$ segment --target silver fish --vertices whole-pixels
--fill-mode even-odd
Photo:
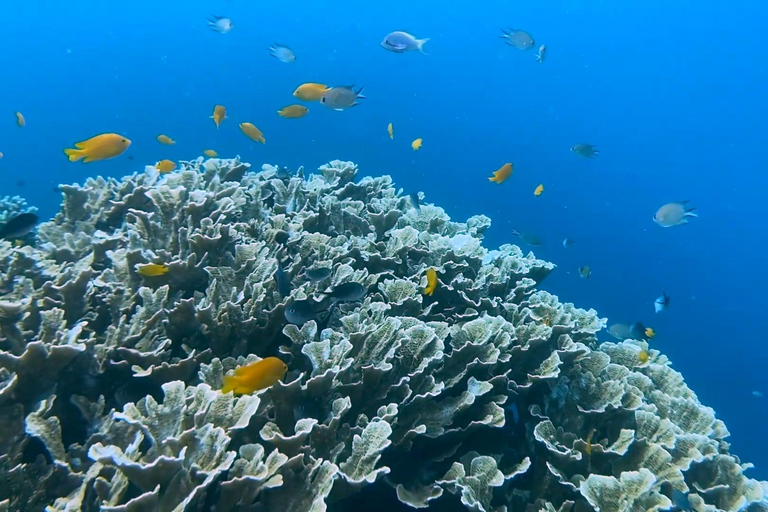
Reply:
[[[423,45],[430,40],[429,38],[419,39],[408,33],[400,31],[395,31],[387,35],[381,43],[382,47],[389,51],[397,53],[403,53],[407,51],[412,51],[417,50],[424,54]]]
[[[366,98],[361,93],[363,87],[360,87],[357,91],[353,90],[354,86],[337,86],[327,90],[320,99],[320,102],[327,107],[339,111],[353,107],[359,104],[357,100]]]
[[[525,50],[532,48],[535,44],[535,43],[531,35],[524,31],[510,28],[506,30],[502,29],[503,35],[499,37],[506,39],[506,43],[518,49]]]
[[[664,291],[663,295],[654,301],[655,312],[658,313],[665,310],[668,306],[670,301],[669,295],[668,297]]]
[[[536,61],[539,63],[543,63],[544,60],[546,56],[546,50],[547,50],[546,46],[542,44],[539,48],[536,57]]]
[[[286,63],[290,63],[296,61],[296,57],[292,50],[288,47],[280,44],[274,43],[269,49],[271,55],[280,61]]]
[[[568,248],[572,247],[575,243],[575,240],[571,238],[567,237],[562,242],[563,247],[567,249]]]
[[[571,151],[580,156],[587,158],[593,158],[599,155],[599,151],[594,145],[586,144],[578,144],[571,147]]]
[[[207,19],[210,28],[214,31],[221,33],[226,33],[230,31],[234,26],[231,20],[228,18],[213,15]]]
[[[690,202],[686,200],[684,201],[669,203],[659,208],[654,216],[654,221],[659,225],[663,227],[671,227],[686,224],[689,222],[689,217],[698,217],[698,215],[692,212],[697,208],[686,206]]]
[[[609,326],[608,331],[609,334],[618,340],[623,341],[627,339],[631,339],[633,336],[632,331],[630,326],[622,323],[616,323]]]

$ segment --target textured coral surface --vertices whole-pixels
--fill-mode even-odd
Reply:
[[[152,169],[120,180],[90,179],[82,186],[64,186],[61,213],[39,227],[36,243],[20,247],[0,242],[0,510],[103,511],[267,511],[448,510],[653,511],[681,507],[696,510],[768,510],[768,484],[744,476],[745,465],[729,452],[725,425],[701,403],[664,356],[641,340],[598,344],[597,334],[606,324],[594,310],[582,310],[537,287],[555,266],[508,244],[490,252],[481,243],[491,220],[481,215],[455,223],[436,205],[413,206],[386,177],[356,179],[356,165],[334,160],[311,175],[289,175],[267,164],[258,173],[237,159],[184,162],[181,172],[160,176]],[[226,372],[268,356],[280,357],[290,368],[284,379],[270,388],[237,397],[219,392]],[[286,321],[285,309],[304,298],[329,313],[297,326]],[[362,283],[367,293],[359,302],[342,302],[321,293],[346,282]],[[147,262],[168,265],[165,275],[143,278],[136,266]],[[433,295],[423,295],[427,268],[437,270],[438,285]],[[291,281],[291,293],[281,295],[275,281],[279,265]],[[310,281],[306,269],[332,269],[326,280]]]

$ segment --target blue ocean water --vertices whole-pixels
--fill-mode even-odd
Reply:
[[[641,321],[657,330],[651,345],[666,354],[699,396],[730,427],[733,452],[757,465],[752,477],[768,479],[768,443],[763,426],[768,420],[768,403],[751,392],[768,393],[766,334],[768,330],[765,220],[768,216],[768,156],[764,150],[768,128],[768,36],[765,30],[768,7],[758,1],[733,5],[712,2],[502,1],[473,2],[397,1],[367,3],[344,0],[293,3],[229,0],[113,3],[93,0],[62,3],[31,1],[3,2],[10,17],[1,32],[4,78],[0,83],[0,159],[1,195],[21,194],[46,217],[56,213],[60,198],[55,185],[83,181],[90,176],[123,176],[161,159],[191,159],[210,147],[224,157],[238,155],[257,166],[264,162],[311,169],[335,158],[358,162],[362,174],[390,174],[406,193],[419,190],[459,221],[480,212],[493,218],[486,245],[517,243],[511,228],[538,234],[547,242],[534,253],[559,265],[542,286],[579,307],[594,307],[611,322]],[[278,118],[275,110],[296,102],[291,93],[302,82],[365,86],[363,105],[340,113],[311,103],[309,115],[298,120]],[[120,132],[133,141],[125,156],[87,165],[69,163],[61,149],[102,132]],[[655,210],[666,202],[690,199],[700,216],[686,226],[664,229],[651,222]],[[509,48],[499,37],[502,26],[524,29],[549,48],[545,63],[536,64],[533,52]],[[432,39],[424,46],[428,55],[387,53],[378,44],[393,29]],[[268,45],[277,42],[290,46],[298,57],[294,64],[281,63],[267,54]],[[204,18],[212,14],[231,17],[235,28],[225,35],[209,31]],[[237,123],[251,121],[265,133],[266,145],[255,144],[241,134]],[[514,176],[502,185],[489,184],[487,177],[504,162],[514,162]],[[568,151],[576,143],[596,144],[601,154],[591,161]],[[214,104],[226,105],[229,117],[217,130],[210,118]],[[653,302],[665,290],[671,297],[670,310],[654,315]],[[154,138],[163,132],[178,141],[174,146],[159,145]],[[579,279],[577,268],[590,265],[591,279]],[[15,110],[27,117],[24,129],[15,126]],[[423,137],[423,149],[413,153],[409,142]],[[577,243],[567,251],[560,243],[568,235]],[[539,182],[546,187],[540,198],[532,194]],[[394,141],[385,132],[389,122],[395,126]]]

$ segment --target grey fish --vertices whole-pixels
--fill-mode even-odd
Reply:
[[[387,35],[381,43],[382,47],[389,51],[397,53],[403,53],[407,51],[412,51],[417,50],[424,54],[423,45],[430,40],[429,38],[419,39],[408,33],[400,31],[394,31]]]
[[[35,213],[27,212],[26,213],[22,213],[8,220],[0,229],[0,238],[9,239],[20,238],[31,232],[35,227],[40,218]]]
[[[311,299],[305,299],[303,300],[297,300],[285,309],[284,314],[285,319],[290,323],[296,325],[302,325],[311,320],[319,320],[322,314],[327,310],[320,307],[318,303]]]
[[[409,195],[409,197],[410,201],[413,207],[418,211],[420,211],[421,204],[420,203],[420,197],[418,192],[414,192]]]
[[[571,238],[567,237],[563,240],[562,246],[563,245],[564,248],[569,248],[575,245],[575,240]]]
[[[546,50],[547,50],[546,46],[542,44],[539,48],[536,57],[536,62],[541,63],[545,60],[546,54]]]
[[[357,91],[353,90],[354,86],[337,86],[327,90],[320,99],[320,102],[327,107],[339,111],[353,107],[359,104],[357,100],[366,98],[361,93],[363,87],[361,86]]]
[[[669,298],[664,291],[662,296],[657,298],[654,302],[655,312],[658,313],[665,310],[668,306],[670,301],[670,296]]]
[[[323,281],[329,277],[330,277],[332,273],[332,269],[328,267],[319,267],[321,268],[307,269],[305,270],[305,274],[307,278],[310,282],[317,283]]]
[[[532,233],[523,233],[516,229],[512,229],[512,235],[520,238],[522,242],[529,246],[533,247],[537,247],[543,245],[543,239],[536,235]]]
[[[524,31],[510,28],[506,30],[502,29],[503,35],[499,37],[506,39],[506,43],[518,49],[525,50],[532,48],[535,44],[535,43],[531,35]]]
[[[599,151],[594,145],[586,144],[577,144],[570,148],[574,153],[585,158],[593,158],[599,155]]]
[[[286,63],[290,63],[296,61],[296,57],[292,50],[289,47],[276,43],[269,47],[270,55],[274,57],[280,61]]]
[[[692,212],[697,208],[693,207],[688,207],[689,200],[684,201],[669,203],[659,208],[654,216],[654,221],[659,225],[663,227],[671,227],[686,224],[689,222],[688,217],[698,217],[698,215]]]
[[[283,268],[279,260],[275,274],[276,285],[278,292],[283,299],[291,294],[291,282],[290,278],[286,273]]]
[[[207,19],[210,28],[214,31],[221,33],[226,33],[230,31],[234,26],[231,20],[228,18],[213,15]]]
[[[328,292],[322,292],[319,294],[329,296],[337,302],[355,302],[361,300],[366,294],[366,290],[361,283],[354,282],[348,282],[334,287]]]
[[[609,326],[608,331],[609,334],[618,340],[623,341],[629,339],[633,337],[631,329],[629,325],[621,323],[617,323]]]
[[[290,170],[286,167],[281,167],[275,172],[275,176],[277,179],[284,180],[289,179],[291,178],[291,174]]]

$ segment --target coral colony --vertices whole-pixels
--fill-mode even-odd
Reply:
[[[160,176],[153,168],[120,180],[95,178],[80,186],[60,186],[65,200],[54,220],[40,224],[34,244],[0,243],[0,510],[97,511],[265,510],[269,511],[386,510],[430,507],[435,510],[649,511],[671,509],[680,496],[695,510],[767,511],[766,484],[743,476],[748,466],[729,453],[726,426],[704,407],[664,356],[641,340],[598,344],[597,334],[606,324],[594,310],[579,309],[536,287],[555,267],[509,244],[489,252],[481,243],[491,219],[481,215],[455,223],[437,206],[422,203],[418,209],[395,188],[389,176],[355,180],[357,166],[336,160],[306,178],[266,164],[259,173],[238,160],[202,159],[182,163],[180,171]],[[225,374],[266,357],[279,357],[289,368],[282,379],[252,394],[221,393]],[[352,281],[365,289],[361,300],[341,300],[328,291]],[[163,275],[141,276],[136,267],[151,263],[168,266]],[[324,312],[305,322],[287,322],[286,310],[297,303],[291,314]],[[437,272],[433,295],[423,293],[428,268]],[[330,269],[319,279],[307,279],[307,269]],[[276,290],[278,265],[282,273],[284,296]]]

